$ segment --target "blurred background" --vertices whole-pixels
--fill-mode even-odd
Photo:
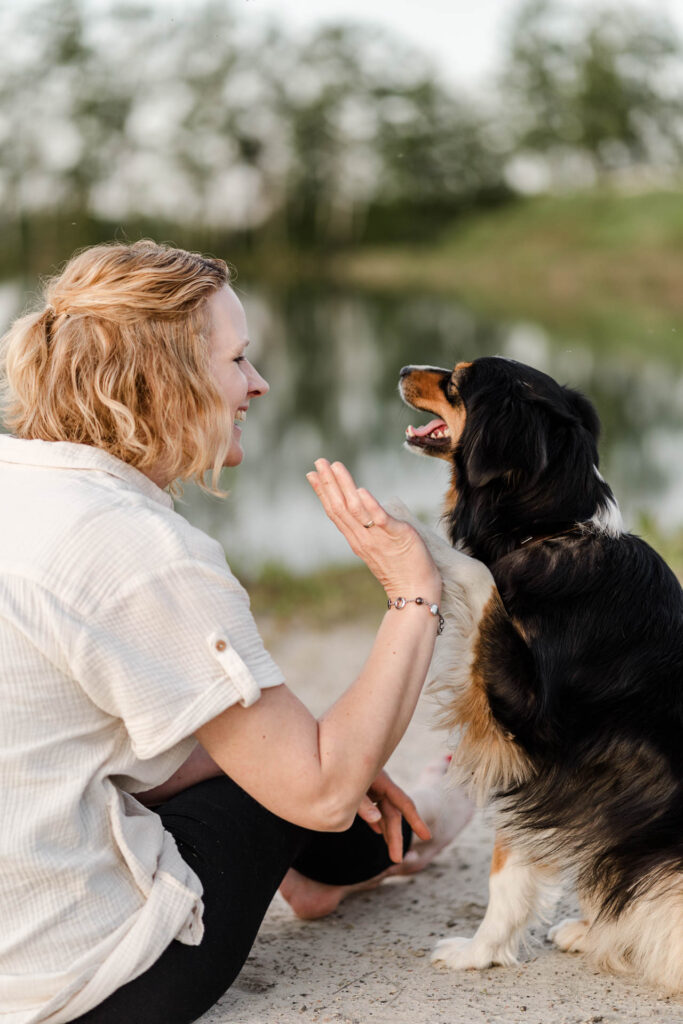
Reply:
[[[596,0],[482,0],[478,4],[337,0],[288,4],[270,0],[48,0],[0,0],[0,328],[39,299],[40,276],[52,273],[78,248],[103,240],[150,237],[223,257],[234,266],[250,324],[253,358],[273,389],[267,401],[254,403],[245,432],[246,465],[222,476],[231,496],[223,503],[189,487],[177,509],[221,540],[233,568],[277,594],[308,585],[318,602],[326,568],[353,558],[320,509],[303,476],[318,455],[340,459],[382,499],[398,495],[427,519],[436,520],[449,477],[445,462],[416,458],[401,447],[406,425],[424,420],[401,405],[395,389],[400,366],[410,362],[444,365],[496,353],[531,363],[592,397],[603,421],[601,470],[616,491],[629,526],[645,535],[681,568],[683,559],[683,4],[680,0],[609,4]],[[341,570],[325,577],[327,588],[349,582]]]

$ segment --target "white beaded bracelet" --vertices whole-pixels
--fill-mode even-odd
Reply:
[[[437,637],[442,634],[445,624],[444,619],[440,612],[438,604],[434,603],[430,603],[425,599],[421,597],[417,597],[412,599],[408,599],[399,596],[393,601],[388,598],[387,605],[388,610],[394,607],[399,610],[405,607],[407,603],[415,603],[419,605],[425,605],[433,616],[438,617]]]

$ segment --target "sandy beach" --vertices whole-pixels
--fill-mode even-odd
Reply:
[[[349,897],[331,916],[315,922],[299,922],[279,895],[272,903],[248,961],[231,990],[201,1020],[203,1024],[386,1024],[563,1024],[682,1024],[683,998],[668,998],[636,982],[599,973],[580,957],[559,952],[545,938],[546,926],[533,927],[531,942],[516,967],[455,973],[429,963],[434,942],[445,935],[472,934],[485,910],[492,830],[484,814],[480,813],[426,871],[410,879],[389,880],[374,891]],[[372,642],[373,630],[365,624],[345,624],[323,633],[293,627],[287,631],[265,620],[261,624],[268,645],[296,693],[316,714],[329,705],[360,668]],[[424,697],[406,735],[388,765],[397,782],[408,787],[422,765],[447,747],[445,735],[430,728],[434,705]],[[556,909],[553,921],[577,911],[572,892],[568,892]]]

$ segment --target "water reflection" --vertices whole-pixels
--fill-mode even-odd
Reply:
[[[242,571],[252,571],[271,560],[299,571],[352,557],[344,542],[324,516],[304,477],[318,455],[344,460],[358,480],[384,499],[396,495],[427,519],[435,520],[449,479],[446,462],[416,456],[401,447],[406,425],[425,420],[402,404],[395,390],[400,367],[410,362],[448,366],[483,355],[502,354],[536,366],[562,381],[586,392],[595,402],[602,420],[601,469],[616,491],[628,523],[645,511],[666,528],[683,525],[683,382],[669,365],[649,359],[645,350],[641,362],[627,364],[578,342],[570,345],[549,335],[533,324],[504,325],[477,315],[450,299],[406,294],[374,295],[318,286],[267,292],[244,284],[240,288],[250,324],[251,356],[272,386],[269,398],[254,402],[244,430],[245,463],[237,470],[225,471],[222,484],[232,492],[226,502],[214,499],[189,486],[177,510],[221,540],[232,563]],[[0,287],[0,316],[4,322],[19,307],[20,288]]]

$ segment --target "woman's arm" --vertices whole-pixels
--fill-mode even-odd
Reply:
[[[151,807],[158,805],[180,792],[200,782],[224,774],[221,769],[199,743],[178,770],[163,783],[147,791],[135,793],[135,797],[146,806]]]
[[[413,714],[430,662],[438,623],[425,606],[409,603],[401,610],[392,609],[386,613],[369,657],[357,680],[318,721],[284,685],[265,690],[258,701],[248,709],[236,704],[196,731],[197,738],[216,763],[249,793],[278,816],[316,830],[342,830],[350,826],[362,798],[402,736]],[[440,600],[441,579],[418,534],[406,524],[393,520],[366,491],[357,489],[345,467],[319,460],[316,473],[308,476],[331,519],[385,587],[391,599],[421,597],[431,603]],[[372,520],[375,525],[366,529],[363,524]]]

